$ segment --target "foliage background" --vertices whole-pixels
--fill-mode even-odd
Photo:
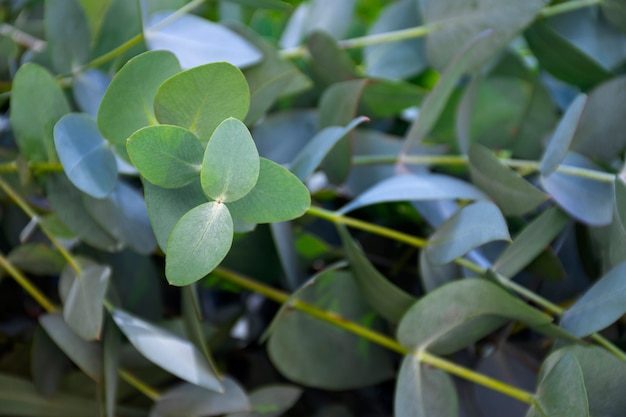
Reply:
[[[4,194],[0,223],[0,415],[17,416],[260,416],[622,416],[626,406],[622,392],[626,377],[623,324],[626,263],[626,187],[624,183],[626,3],[620,0],[519,1],[515,0],[313,0],[305,1],[255,0],[210,1],[194,0],[7,0],[0,3],[0,159],[0,187]]]

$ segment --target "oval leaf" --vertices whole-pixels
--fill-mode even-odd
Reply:
[[[471,174],[473,183],[490,195],[505,215],[519,215],[524,214],[534,209],[547,199],[547,195],[539,190],[501,162],[486,148],[477,144],[471,144],[468,154]]]
[[[249,107],[250,95],[246,80],[240,70],[228,63],[213,63],[190,69],[175,75],[168,79],[159,87],[154,100],[154,107],[157,119],[162,123],[180,126],[190,130],[203,142],[207,142],[219,124],[230,116],[241,120],[245,117]]]
[[[71,73],[77,68],[88,61],[90,52],[90,32],[86,14],[78,0],[50,0],[45,3],[44,22],[48,53],[56,70],[61,73]]]
[[[426,249],[426,254],[431,262],[441,265],[446,264],[464,255],[470,251],[489,242],[500,240],[511,240],[506,222],[497,206],[489,202],[477,202],[461,209],[441,226],[437,230],[430,238]]]
[[[356,197],[353,201],[341,208],[338,212],[343,214],[361,207],[385,202],[408,201],[446,200],[458,199],[485,200],[489,198],[474,186],[458,179],[440,174],[433,174],[415,175],[409,174],[396,176],[381,181]]]
[[[254,187],[258,180],[260,167],[259,156],[253,139],[245,124],[235,118],[230,118],[223,121],[216,129],[207,145],[202,163],[201,176],[201,184],[206,195],[215,200],[226,202],[233,202],[246,196]]]
[[[59,158],[70,181],[79,189],[95,198],[104,198],[112,192],[117,182],[117,166],[115,155],[107,142],[101,135],[94,120],[87,114],[72,113],[64,116],[56,124],[54,130],[54,141]]]
[[[180,66],[174,55],[165,51],[154,51],[141,54],[129,60],[120,70],[112,80],[103,98],[98,111],[97,123],[100,130],[105,138],[116,145],[125,146],[127,138],[140,128],[157,123],[153,108],[153,101],[158,88],[166,79],[180,71]]]
[[[150,50],[168,50],[174,53],[184,69],[190,68],[209,63],[225,61],[240,67],[249,66],[259,62],[264,57],[259,50],[235,33],[221,25],[191,14],[185,14],[174,19],[168,19],[173,13],[168,11],[152,14],[144,31],[144,37]]]
[[[252,223],[270,223],[291,220],[304,214],[309,207],[311,202],[309,191],[302,182],[284,167],[264,158],[260,158],[260,169],[258,181],[250,193],[240,200],[227,204],[234,219]]]
[[[202,278],[214,269],[224,258],[230,249],[233,237],[233,224],[228,208],[223,204],[215,202],[208,202],[198,206],[183,215],[172,231],[167,242],[166,261],[166,276],[170,284],[180,286],[190,284]]]
[[[199,176],[204,149],[195,135],[186,129],[175,126],[160,125],[142,128],[133,134],[127,141],[127,150],[132,162],[144,178],[153,184],[165,188],[180,188],[190,183]]]
[[[131,343],[141,354],[154,363],[169,372],[191,383],[210,390],[222,393],[224,391],[222,385],[213,373],[203,356],[190,341],[181,338],[163,329],[119,309],[114,309],[111,313],[115,322]]]

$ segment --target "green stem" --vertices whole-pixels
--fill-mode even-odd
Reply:
[[[62,256],[75,271],[79,276],[81,273],[81,269],[78,263],[74,258],[53,234],[45,223],[38,222],[40,228],[43,232],[57,249]],[[37,214],[26,202],[4,179],[0,177],[0,188],[8,195],[11,200],[21,208],[24,213],[28,215],[32,219],[38,219],[39,217]]]
[[[556,5],[547,7],[542,10],[540,14],[543,18],[545,18],[564,13],[574,11],[579,9],[593,6],[601,4],[603,0],[571,0]]]
[[[143,382],[128,371],[122,368],[118,369],[118,374],[122,379],[149,398],[154,401],[160,400],[161,395],[158,391]]]
[[[0,266],[45,310],[49,313],[53,313],[58,309],[52,301],[42,292],[24,275],[9,262],[1,252],[0,255]]]
[[[332,312],[321,309],[309,303],[296,299],[290,299],[289,294],[280,291],[224,268],[218,267],[213,272],[224,280],[260,294],[281,304],[288,303],[289,307],[299,310],[306,314],[345,330],[402,355],[412,354],[412,352],[388,336],[365,327],[344,318]],[[443,370],[472,382],[476,383],[527,403],[532,403],[533,398],[532,394],[476,372],[431,354],[424,351],[418,351],[417,356],[419,361]]]

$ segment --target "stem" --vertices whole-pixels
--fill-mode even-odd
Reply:
[[[547,7],[543,9],[540,13],[541,17],[545,18],[564,13],[577,10],[583,8],[598,5],[602,3],[602,0],[572,0],[555,5]]]
[[[403,355],[411,354],[412,352],[388,336],[370,329],[348,320],[332,312],[321,309],[313,305],[297,299],[290,299],[290,295],[227,269],[219,267],[212,271],[223,279],[246,289],[253,291],[282,304],[289,303],[289,307],[299,310],[306,314],[343,329],[386,348]],[[421,350],[416,354],[419,361],[433,366],[470,381],[510,396],[523,402],[530,403],[534,402],[532,394],[476,372]]]
[[[81,269],[78,263],[62,244],[58,240],[54,234],[50,231],[45,223],[39,222],[38,223],[43,232],[57,249],[68,263],[76,272],[80,277]],[[38,219],[38,215],[26,202],[4,179],[0,177],[0,187],[9,197],[15,203],[32,219]]]
[[[523,402],[534,405],[535,401],[532,393],[519,389],[487,376],[472,371],[468,369],[433,355],[424,350],[420,350],[415,354],[420,362],[436,367],[449,373],[487,387]]]
[[[147,397],[156,402],[156,401],[160,399],[161,395],[158,391],[143,382],[128,371],[122,368],[118,369],[118,374],[122,379],[142,393]]]
[[[18,270],[7,260],[1,252],[0,255],[0,265],[23,289],[45,310],[49,313],[55,312],[58,309],[52,301],[44,294],[25,276]]]

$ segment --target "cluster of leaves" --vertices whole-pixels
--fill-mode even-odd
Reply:
[[[626,313],[626,192],[624,161],[626,122],[619,111],[626,106],[626,3],[621,0],[572,0],[550,4],[542,0],[412,0],[378,1],[348,0],[285,2],[278,0],[45,0],[2,4],[0,40],[2,90],[0,187],[5,196],[0,224],[0,416],[345,416],[360,415],[431,416],[620,416],[625,408],[626,358],[622,316]]]

